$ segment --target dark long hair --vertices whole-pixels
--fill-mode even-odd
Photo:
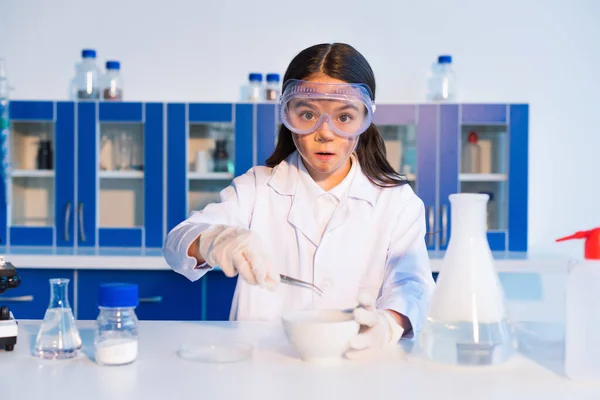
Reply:
[[[335,79],[350,83],[363,83],[369,87],[374,101],[376,84],[374,74],[368,62],[358,51],[348,44],[336,43],[332,44],[319,44],[308,48],[299,53],[291,62],[284,76],[283,83],[284,88],[289,79],[305,80],[313,75],[321,73]],[[369,128],[359,136],[359,141],[356,151],[359,163],[365,174],[372,183],[381,187],[399,186],[408,182],[405,178],[395,171],[387,161],[385,143],[375,124],[371,124]],[[282,124],[279,130],[277,144],[273,153],[266,161],[266,166],[273,167],[280,163],[296,150],[291,131]]]

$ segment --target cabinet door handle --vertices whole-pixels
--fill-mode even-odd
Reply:
[[[0,296],[0,301],[5,302],[3,301],[10,302],[33,302],[35,296],[31,295],[23,295],[25,296],[7,297]]]
[[[428,240],[428,246],[433,246],[435,238],[434,237],[435,234],[434,229],[434,213],[433,206],[429,206],[427,207],[428,221],[428,233],[429,231]]]
[[[163,297],[159,295],[159,296],[148,297],[144,298],[139,298],[139,302],[142,303],[161,303],[163,299]]]
[[[447,244],[448,232],[448,206],[444,203],[441,208],[441,212],[442,234],[442,246],[446,246]]]
[[[70,217],[71,207],[71,203],[70,201],[66,203],[65,214],[65,222],[64,235],[64,239],[67,243],[69,240],[69,227]]]
[[[83,214],[84,208],[84,204],[82,201],[80,204],[79,202],[78,213],[79,224],[80,238],[82,242],[86,242],[86,238],[84,230],[84,218]]]

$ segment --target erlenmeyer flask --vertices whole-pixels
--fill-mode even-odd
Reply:
[[[498,364],[506,360],[514,353],[516,346],[516,338],[506,310],[503,291],[495,267],[486,232],[486,209],[489,198],[488,194],[450,194],[452,228],[450,240],[432,298],[427,318],[419,338],[419,346],[426,357],[437,362],[458,365],[491,365]]]
[[[35,345],[33,352],[35,356],[46,359],[66,359],[76,357],[82,347],[82,343],[68,299],[68,289],[69,279],[50,279],[50,302],[45,314],[42,324],[38,333]]]

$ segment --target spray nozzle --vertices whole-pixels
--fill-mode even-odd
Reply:
[[[556,242],[559,242],[574,239],[585,239],[584,254],[585,259],[600,259],[600,228],[596,228],[591,230],[585,231],[579,231],[569,236],[557,239]]]

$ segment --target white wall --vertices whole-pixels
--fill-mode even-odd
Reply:
[[[82,47],[96,48],[101,62],[111,57],[121,60],[126,87],[126,97],[130,100],[191,101],[228,101],[236,99],[249,70],[283,72],[293,56],[307,46],[321,42],[343,41],[352,44],[367,57],[375,71],[378,84],[377,102],[414,102],[424,100],[427,69],[438,53],[452,53],[460,80],[461,101],[486,102],[529,102],[531,107],[529,239],[531,251],[553,251],[581,255],[582,242],[554,245],[555,237],[600,225],[600,108],[600,2],[593,0],[500,0],[488,1],[406,0],[286,1],[264,0],[243,1],[139,0],[103,1],[65,0],[42,1],[0,0],[0,56],[6,57],[16,99],[66,99],[68,83]]]

